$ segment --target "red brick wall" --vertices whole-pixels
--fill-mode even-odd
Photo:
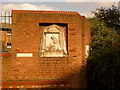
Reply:
[[[0,50],[1,52],[3,50],[2,46],[2,45],[7,48],[6,49],[5,51],[8,51],[7,47],[7,43],[11,43],[11,36],[9,36],[7,35],[7,31],[0,31],[0,42],[4,42],[2,43],[0,43],[1,47]],[[1,50],[1,49],[2,49],[2,50]]]
[[[83,63],[86,59],[85,58],[84,52],[85,48],[84,46],[87,42],[88,45],[90,40],[90,36],[88,36],[90,32],[90,26],[87,26],[87,29],[85,25],[86,24],[89,23],[88,21],[79,15],[75,12],[66,12],[58,11],[60,12],[52,11],[25,11],[17,10],[19,11],[14,10],[12,14],[12,56],[3,60],[3,82],[13,81],[11,82],[20,81],[26,81],[30,82],[35,81],[58,81],[63,80],[69,82],[66,84],[70,84],[70,87],[74,88],[77,87],[81,88],[86,87],[86,79],[85,74],[86,74],[84,70],[82,70]],[[58,58],[45,58],[39,57],[40,45],[42,34],[42,27],[38,25],[40,24],[38,23],[67,23],[68,27],[68,57]],[[17,52],[18,53],[33,53],[33,57],[16,57]],[[85,24],[84,25],[83,24],[83,20]]]

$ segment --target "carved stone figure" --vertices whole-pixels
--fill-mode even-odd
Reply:
[[[45,28],[44,27],[43,33],[43,37],[41,41],[40,56],[43,57],[66,57],[67,55],[66,42],[64,34],[64,29],[61,27],[57,25],[53,25],[49,26]]]

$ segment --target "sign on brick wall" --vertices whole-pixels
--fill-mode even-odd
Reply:
[[[17,53],[17,57],[33,57],[33,53]]]

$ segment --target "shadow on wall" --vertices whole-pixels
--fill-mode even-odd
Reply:
[[[72,77],[70,81],[71,88],[87,88],[87,75],[86,66],[82,66],[80,70],[77,72],[71,75]]]

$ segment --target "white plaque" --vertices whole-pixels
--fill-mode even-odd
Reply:
[[[17,53],[17,57],[33,57],[33,53]]]

